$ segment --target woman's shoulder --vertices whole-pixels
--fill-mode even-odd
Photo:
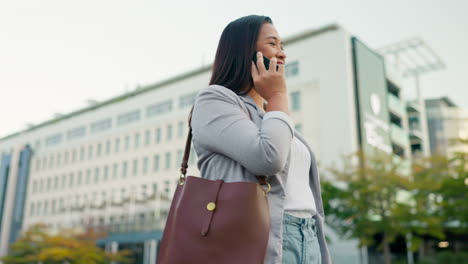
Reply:
[[[198,93],[195,99],[195,108],[205,107],[211,107],[217,105],[229,106],[229,105],[240,107],[244,112],[248,111],[243,101],[240,96],[233,91],[223,86],[219,85],[209,85],[208,87],[204,88],[200,91]]]
[[[207,87],[198,92],[196,99],[220,99],[224,98],[232,101],[241,103],[241,101],[236,93],[229,89],[223,86],[214,84],[215,85],[210,85]]]

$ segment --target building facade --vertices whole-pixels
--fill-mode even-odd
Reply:
[[[431,153],[437,155],[441,155],[451,157],[454,152],[468,152],[468,146],[466,145],[453,142],[453,140],[460,139],[468,139],[468,116],[463,109],[459,107],[451,100],[447,97],[437,98],[424,100],[427,114],[429,134]]]
[[[101,226],[110,234],[97,243],[111,252],[124,247],[133,249],[138,263],[155,263],[158,245],[178,178],[188,128],[187,117],[197,93],[208,85],[211,66],[207,66],[156,84],[138,88],[133,91],[56,118],[6,137],[0,140],[0,153],[4,153],[0,166],[0,182],[9,181],[0,192],[0,205],[2,209],[2,233],[11,227],[15,236],[35,223],[44,222],[54,229],[66,227]],[[401,76],[378,54],[338,25],[329,25],[287,38],[284,42],[288,56],[286,67],[287,86],[289,91],[291,116],[297,129],[308,140],[322,167],[339,165],[342,155],[351,154],[362,148],[369,155],[376,151],[394,154],[395,161],[412,156],[407,115],[402,94]],[[332,230],[327,230],[332,242],[330,246],[335,263],[360,263],[363,258],[355,240],[341,240]],[[12,158],[27,150],[31,151],[22,173],[8,168],[18,166],[18,158]],[[188,175],[199,175],[196,154],[192,148],[188,171]],[[22,214],[19,223],[12,215],[13,204],[22,202],[24,206],[18,209]],[[0,243],[4,249],[13,240],[2,237]],[[25,192],[7,193],[19,185]],[[16,195],[23,198],[11,198]]]

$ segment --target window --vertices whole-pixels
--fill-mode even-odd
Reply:
[[[35,205],[36,204],[32,203],[31,202],[30,206],[29,210],[30,208],[29,214],[30,216],[34,216]]]
[[[60,198],[59,201],[59,210],[62,210],[64,207],[64,203],[63,198]]]
[[[102,193],[101,191],[101,198],[103,202],[106,202],[107,198],[107,194],[104,190]]]
[[[49,168],[53,168],[54,164],[54,156],[51,155],[49,159]]]
[[[62,176],[62,180],[61,187],[62,189],[65,188],[66,184],[66,176],[64,173]]]
[[[128,151],[130,143],[130,138],[131,137],[127,136],[125,138],[125,143],[124,150],[127,151]]]
[[[112,189],[111,192],[111,196],[110,201],[113,202],[116,200],[116,196],[115,192],[116,194],[116,189]],[[109,222],[113,222],[112,219],[113,218],[111,215],[111,221]]]
[[[69,177],[69,184],[70,188],[72,188],[74,184],[74,175],[72,172]]]
[[[120,144],[120,138],[116,138],[115,141],[115,153],[118,153],[119,152]]]
[[[145,176],[147,174],[148,170],[148,165],[149,161],[148,157],[144,157],[143,160],[143,167],[142,172]]]
[[[40,146],[40,140],[36,140],[34,149],[37,151],[39,150]]]
[[[183,121],[179,121],[178,126],[178,137],[180,138],[184,136],[184,128],[185,122]]]
[[[172,109],[172,104],[173,104],[171,99],[164,101],[163,102],[151,105],[146,108],[146,113],[147,117],[152,117],[160,115],[171,111]]]
[[[67,151],[65,151],[64,158],[64,165],[68,164],[69,158],[69,152]]]
[[[155,154],[157,155],[154,155],[153,160],[153,171],[157,172],[158,170],[159,172],[159,165],[160,159],[159,155]]]
[[[128,112],[118,115],[117,119],[117,123],[119,126],[124,125],[135,122],[140,120],[140,110],[135,110]]]
[[[47,215],[48,211],[48,204],[49,206],[48,201],[44,201],[44,204],[43,215]]]
[[[98,167],[95,168],[94,179],[94,183],[98,183],[99,181],[99,175],[100,171]]]
[[[41,213],[41,206],[42,204],[40,200],[38,203],[37,201],[36,215],[40,215]]]
[[[111,148],[111,144],[110,140],[107,140],[106,142],[106,146],[105,151],[106,155],[110,154]]]
[[[165,162],[166,160],[165,167],[167,169],[171,168],[170,167],[171,161],[171,154],[170,152],[166,152],[165,157]]]
[[[301,107],[300,102],[300,91],[295,91],[297,92],[293,92],[289,95],[291,96],[291,101],[292,111],[299,111]]]
[[[36,162],[36,171],[39,171],[40,169],[40,159],[37,159]]]
[[[88,169],[86,171],[86,182],[84,183],[89,184],[90,184],[91,180],[91,171],[92,170]]]
[[[37,180],[34,180],[33,182],[32,189],[32,193],[38,192],[37,191],[38,184]]]
[[[72,140],[78,138],[84,137],[86,133],[86,127],[84,126],[79,127],[73,128],[67,131],[67,138],[68,140]]]
[[[60,177],[56,176],[54,178],[54,185],[53,187],[56,191],[59,187],[59,178]]]
[[[77,178],[77,184],[78,186],[82,184],[82,171],[78,171]]]
[[[138,172],[138,161],[139,160],[135,159],[133,161],[133,176],[136,176]]]
[[[51,207],[51,213],[54,214],[56,213],[56,200],[52,200]]]
[[[127,175],[128,164],[127,161],[125,161],[123,162],[122,171],[122,177],[126,177]]]
[[[41,179],[39,185],[39,192],[41,192],[45,189],[43,189],[44,187],[44,179]]]
[[[302,124],[297,124],[296,123],[295,128],[298,132],[302,134]]]
[[[91,160],[93,155],[93,147],[91,144],[88,148],[88,160]]]
[[[160,143],[161,139],[161,128],[157,128],[155,132],[155,142],[156,144]]]
[[[59,153],[57,153],[57,159],[56,164],[57,162],[57,167],[59,167],[61,163],[61,154]]]
[[[297,61],[293,61],[291,62],[286,64],[285,67],[285,74],[286,78],[291,77],[298,75],[299,75],[299,62]]]
[[[169,195],[170,191],[170,185],[171,185],[169,180],[166,180],[165,183],[165,189],[166,195],[170,196]]]
[[[47,157],[43,157],[42,164],[43,169],[45,169],[47,165]]]
[[[125,188],[121,188],[121,198],[123,201],[126,197],[126,189]]]
[[[84,160],[85,152],[85,148],[83,147],[81,147],[80,152],[80,161],[83,161]]]
[[[105,167],[104,165],[103,176],[103,181],[107,181],[108,179],[109,169],[107,165]]]
[[[136,150],[139,146],[140,140],[140,134],[138,133],[136,133],[134,137],[134,147]]]
[[[95,133],[107,130],[111,128],[112,126],[112,122],[111,118],[107,118],[107,119],[100,120],[92,123],[91,126],[91,133]]]
[[[71,161],[73,164],[76,160],[77,152],[76,154],[76,149],[73,149],[72,152],[72,156]]]
[[[45,141],[45,145],[47,146],[51,146],[56,145],[60,143],[61,143],[62,139],[62,135],[60,132],[59,134],[55,134],[47,137]]]
[[[116,162],[113,166],[113,177],[115,180],[118,176],[118,165]]]
[[[147,198],[147,187],[144,183],[141,187],[142,197],[145,201]]]
[[[52,178],[48,177],[50,178],[47,178],[46,187],[46,191],[50,191],[52,187]]]
[[[145,135],[145,146],[148,146],[150,143],[150,135],[151,137],[150,132],[151,134],[150,130],[146,130]]]
[[[183,152],[182,150],[178,150],[177,153],[176,164],[175,166],[176,168],[180,166],[182,162],[182,158]]]
[[[98,143],[97,146],[96,156],[99,157],[101,155],[102,149],[102,144],[100,143]]]
[[[166,140],[168,141],[172,139],[172,126],[170,123],[167,127],[167,131]]]
[[[185,95],[179,97],[179,108],[185,108],[185,107],[193,105],[196,98],[196,96],[198,92],[195,92]]]

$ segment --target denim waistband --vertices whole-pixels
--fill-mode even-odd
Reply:
[[[288,224],[295,225],[301,227],[315,227],[315,219],[313,218],[301,218],[288,214],[285,213],[283,217],[283,222],[284,224]]]

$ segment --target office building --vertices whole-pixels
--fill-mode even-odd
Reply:
[[[188,113],[198,92],[207,86],[211,66],[205,66],[155,84],[138,88],[132,91],[55,118],[0,139],[1,165],[0,182],[8,182],[0,192],[3,223],[1,233],[10,230],[9,238],[2,236],[0,243],[4,255],[6,246],[17,238],[19,232],[38,222],[46,223],[52,228],[94,226],[106,227],[110,234],[97,243],[111,251],[122,248],[135,249],[137,263],[155,263],[158,245],[179,175],[179,170],[188,129],[187,124]],[[403,99],[401,75],[378,54],[340,26],[332,24],[286,38],[284,42],[287,54],[286,75],[290,101],[291,116],[298,132],[303,134],[316,154],[320,167],[339,165],[343,154],[351,154],[362,148],[369,156],[376,151],[392,154],[396,160],[411,157],[406,107]],[[332,242],[330,246],[335,263],[360,263],[356,240],[344,241],[328,230]],[[198,175],[195,153],[192,149],[188,175]],[[13,216],[15,211],[21,211],[21,221]],[[12,188],[24,189],[24,192],[11,192]]]
[[[429,134],[431,153],[435,155],[441,155],[451,157],[454,152],[468,152],[468,145],[455,142],[453,141],[457,139],[468,139],[468,116],[464,110],[456,105],[449,97],[440,97],[442,98],[427,99],[425,102],[428,122]]]

